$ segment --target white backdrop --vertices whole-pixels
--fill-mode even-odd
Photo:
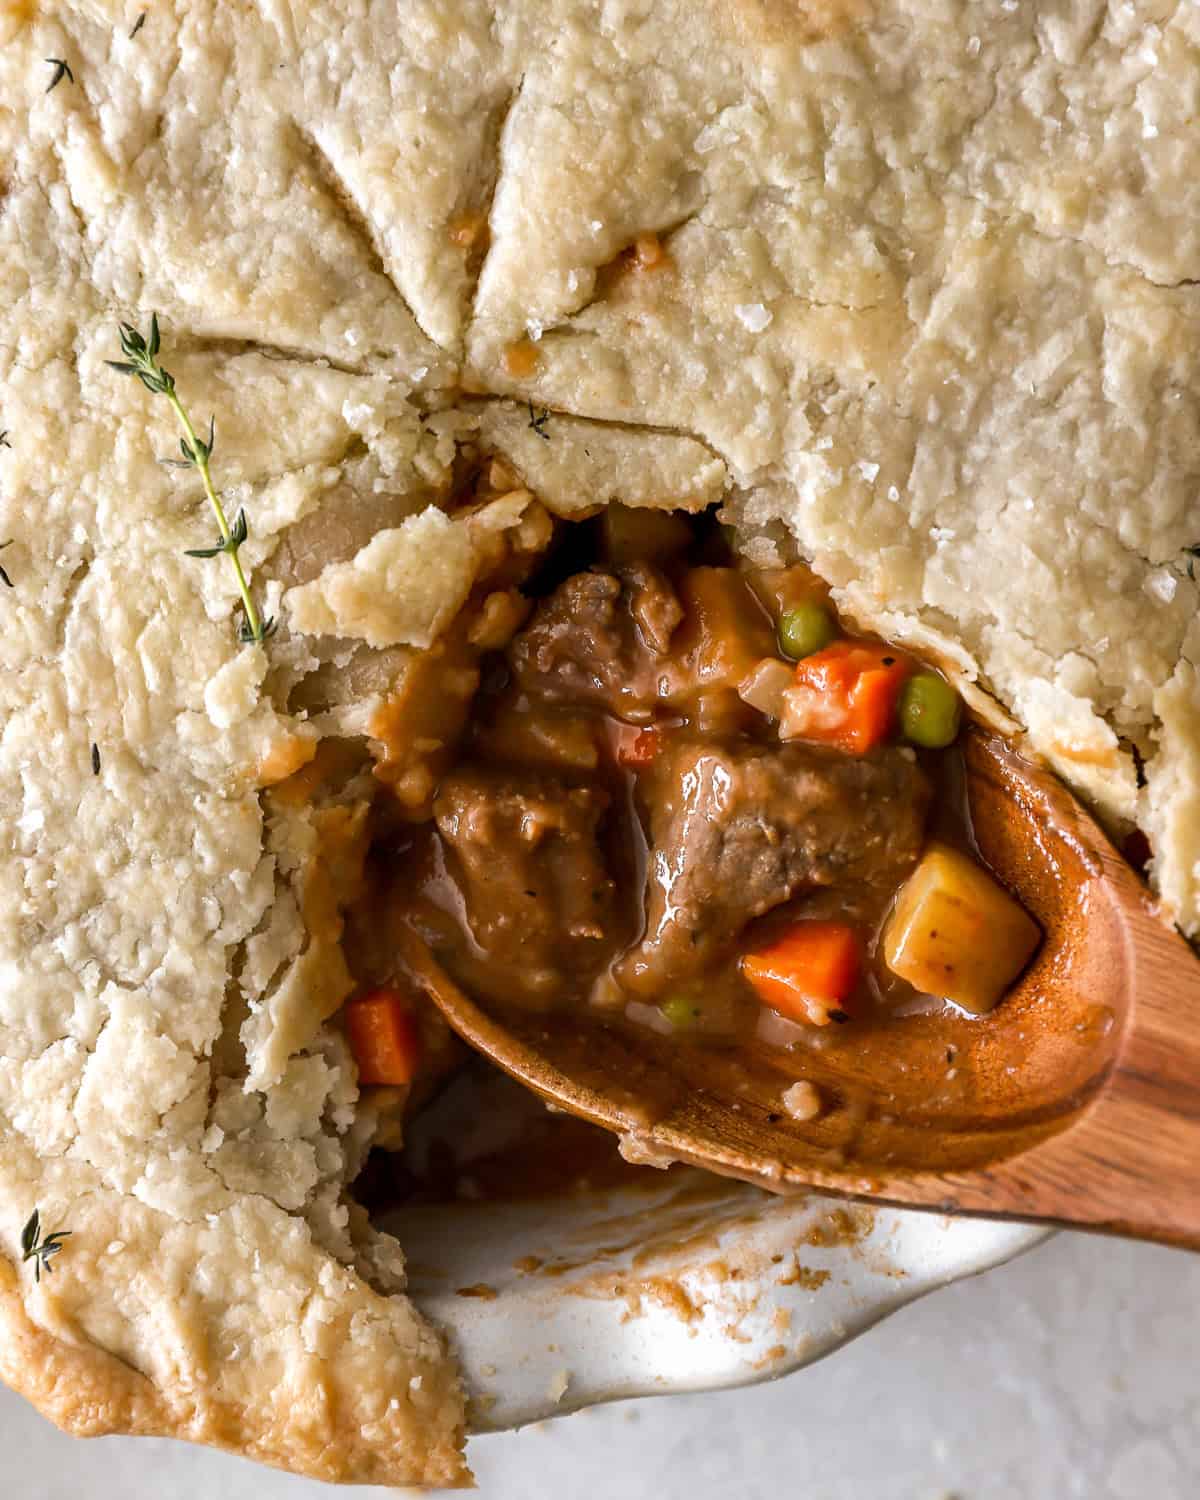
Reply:
[[[1200,1257],[1064,1234],[1017,1262],[909,1307],[828,1361],[773,1384],[735,1393],[636,1402],[597,1409],[517,1433],[477,1440],[470,1451],[484,1500],[935,1500],[1198,1500],[1200,1481]],[[162,1441],[105,1439],[84,1443],[65,1438],[16,1397],[0,1392],[0,1495],[5,1500],[294,1500],[379,1499],[382,1489],[341,1491],[263,1471],[244,1462]]]

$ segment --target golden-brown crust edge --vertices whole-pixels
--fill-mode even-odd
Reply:
[[[334,1414],[332,1434],[305,1443],[302,1426],[283,1423],[270,1408],[235,1406],[197,1390],[185,1401],[169,1402],[145,1375],[91,1343],[70,1344],[37,1325],[27,1314],[17,1272],[9,1261],[0,1257],[0,1378],[64,1431],[76,1437],[115,1435],[172,1437],[228,1451],[324,1482],[469,1488],[474,1482],[460,1452],[465,1433],[456,1433],[454,1442],[432,1447],[419,1471],[407,1464],[401,1451],[383,1455],[377,1443],[365,1441],[358,1426]]]

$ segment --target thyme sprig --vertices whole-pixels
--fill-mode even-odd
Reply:
[[[65,76],[71,84],[75,84],[75,79],[71,67],[66,60],[58,58],[46,58],[46,63],[53,66],[55,70],[53,77],[45,90],[47,94],[55,89]]]
[[[120,340],[124,361],[106,361],[113,369],[137,377],[151,394],[165,395],[186,435],[179,440],[183,459],[170,461],[180,467],[195,468],[199,474],[218,527],[219,541],[212,547],[187,550],[186,555],[199,558],[210,558],[223,554],[228,555],[242,599],[244,618],[238,636],[243,643],[264,642],[276,630],[276,621],[270,617],[262,618],[255,605],[239,553],[240,548],[248,537],[248,524],[244,510],[240,510],[232,527],[211,478],[210,461],[215,445],[215,419],[210,418],[207,440],[198,435],[178,395],[173,375],[159,363],[160,333],[157,317],[154,313],[146,338],[129,323],[120,323]]]
[[[0,566],[0,582],[10,589],[15,588],[11,580],[3,566]],[[12,539],[0,543],[0,552],[12,545]]]
[[[21,1234],[22,1261],[34,1261],[35,1281],[39,1283],[43,1269],[48,1276],[52,1271],[51,1259],[64,1248],[62,1241],[73,1233],[68,1230],[58,1230],[42,1236],[39,1210],[35,1207]]]

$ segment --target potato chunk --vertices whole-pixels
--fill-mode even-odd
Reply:
[[[888,969],[920,991],[950,1000],[967,1010],[980,1015],[992,1009],[1025,966],[1040,941],[1040,928],[1018,903],[978,864],[961,852],[942,845],[931,845],[901,890],[884,934],[883,953]]]

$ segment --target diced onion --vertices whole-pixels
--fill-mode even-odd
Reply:
[[[625,1003],[624,993],[610,972],[603,972],[595,978],[591,986],[588,997],[588,1003],[598,1009],[612,1011],[621,1010]]]
[[[829,695],[805,684],[790,682],[783,697],[780,718],[780,738],[785,740],[793,738],[818,737],[837,731],[846,721],[846,710],[844,705]]]
[[[784,695],[794,684],[794,667],[776,658],[765,658],[756,664],[738,685],[737,692],[742,701],[772,719],[780,720],[784,707]]]
[[[645,1026],[661,1034],[673,1035],[676,1029],[659,1007],[629,1000],[625,1007],[625,1018],[634,1023]]]
[[[756,1021],[756,1036],[769,1046],[780,1047],[812,1046],[820,1044],[820,1032],[811,1026],[795,1022],[783,1016],[776,1011],[764,1006]]]

